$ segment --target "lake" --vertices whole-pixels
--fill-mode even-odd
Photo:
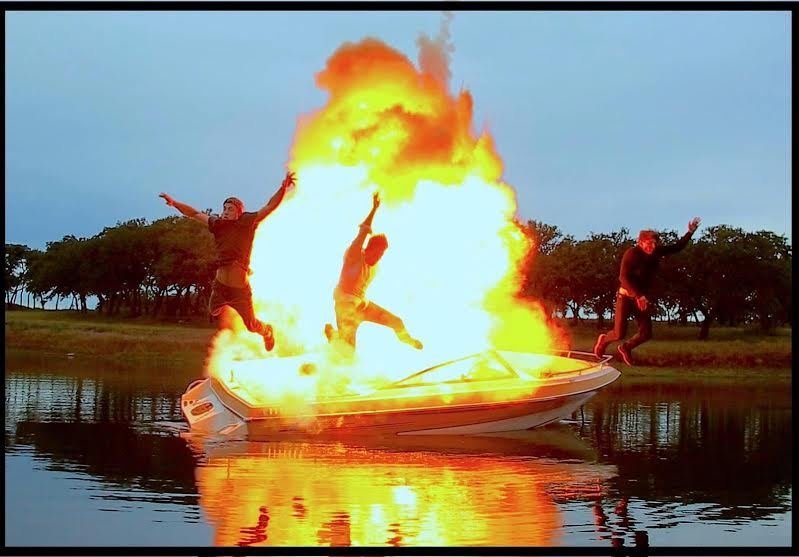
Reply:
[[[505,546],[632,547],[645,537],[650,546],[791,546],[792,509],[792,404],[790,387],[783,383],[642,383],[618,380],[563,423],[530,431],[486,437],[414,438],[365,443],[208,441],[189,435],[179,409],[179,398],[195,373],[156,363],[121,366],[85,359],[8,353],[5,361],[5,533],[7,546]]]

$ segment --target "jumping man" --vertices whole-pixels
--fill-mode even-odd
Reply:
[[[265,349],[270,352],[274,346],[273,326],[260,321],[255,317],[252,300],[252,292],[248,278],[250,272],[249,263],[255,231],[259,223],[275,210],[281,203],[287,190],[295,184],[294,172],[288,172],[276,193],[256,212],[245,212],[243,202],[234,196],[224,199],[222,217],[210,216],[174,199],[166,193],[159,194],[169,206],[175,207],[184,216],[194,219],[206,225],[214,237],[217,254],[217,269],[209,303],[209,311],[212,316],[218,316],[225,306],[230,306],[239,314],[248,330],[259,334],[263,337]]]
[[[377,264],[388,247],[388,241],[384,234],[372,235],[364,249],[363,244],[367,236],[372,232],[371,226],[374,215],[380,204],[379,194],[373,194],[373,206],[367,217],[360,225],[358,234],[345,252],[339,282],[334,291],[335,312],[339,338],[355,348],[357,329],[364,320],[389,327],[395,332],[399,340],[420,350],[424,347],[419,340],[412,337],[406,329],[402,319],[366,298],[365,292],[373,278]],[[326,335],[330,341],[335,334],[331,324],[327,324],[325,328]]]
[[[635,336],[617,347],[618,354],[627,365],[632,365],[632,350],[652,337],[652,311],[653,301],[649,299],[653,280],[661,257],[679,252],[687,246],[701,221],[697,216],[688,223],[688,230],[676,243],[669,245],[659,245],[659,235],[654,230],[642,230],[639,234],[637,244],[625,251],[622,259],[619,278],[620,284],[616,299],[614,329],[598,336],[594,348],[594,354],[598,357],[602,357],[608,344],[625,339],[627,330],[627,320],[630,314],[635,314],[638,326],[638,330]]]

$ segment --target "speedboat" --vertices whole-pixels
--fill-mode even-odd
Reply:
[[[232,369],[229,378],[209,377],[193,381],[181,398],[181,408],[192,432],[251,439],[290,436],[463,435],[525,430],[567,418],[601,389],[617,379],[621,373],[608,364],[610,356],[599,358],[590,353],[571,351],[556,351],[545,353],[530,353],[501,350],[488,350],[424,368],[401,379],[365,392],[350,392],[328,396],[319,396],[300,405],[283,405],[274,401],[265,401],[249,391],[246,381],[237,381]],[[263,366],[274,359],[301,370],[314,370],[312,365],[295,356],[290,358],[275,358],[261,362]]]

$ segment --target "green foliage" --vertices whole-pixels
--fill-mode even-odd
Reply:
[[[153,222],[148,231],[148,240],[154,251],[154,256],[151,269],[151,277],[156,288],[163,290],[173,287],[178,289],[207,284],[212,281],[215,269],[215,255],[213,241],[211,235],[202,230],[196,222],[178,217],[170,217]]]
[[[16,352],[22,351],[32,354],[54,353],[58,354],[75,353],[77,362],[86,362],[85,357],[97,357],[126,364],[148,358],[153,364],[168,362],[171,366],[182,361],[194,370],[202,366],[208,344],[215,332],[215,327],[206,322],[175,325],[145,318],[132,321],[118,317],[96,314],[85,316],[73,311],[33,311],[24,312],[6,312],[6,347]],[[792,358],[790,329],[777,328],[770,334],[765,334],[756,327],[723,327],[708,341],[697,341],[695,327],[655,323],[655,339],[636,350],[637,366],[623,368],[623,377],[640,376],[661,376],[680,381],[717,374],[731,374],[735,380],[746,379],[751,380],[777,372],[790,382]],[[590,351],[596,336],[596,325],[587,321],[579,324],[559,323],[570,333],[572,349]]]
[[[6,244],[6,300],[11,303],[21,290],[34,295],[34,304],[71,297],[84,313],[88,296],[97,296],[101,313],[109,315],[187,316],[203,314],[215,269],[214,239],[203,226],[191,219],[172,216],[148,224],[143,218],[118,223],[87,239],[68,236],[49,244],[43,252],[20,245]],[[767,231],[747,232],[737,228],[722,225],[706,228],[681,252],[663,259],[656,281],[656,319],[700,323],[700,338],[708,338],[711,323],[727,325],[755,324],[765,332],[792,322],[792,249],[786,238]],[[620,261],[625,250],[635,242],[626,228],[607,233],[592,233],[584,241],[565,234],[556,226],[533,220],[516,224],[532,241],[533,248],[522,266],[522,295],[540,301],[550,316],[594,317],[599,328],[614,309]],[[680,235],[673,231],[659,231],[664,244],[675,242]]]
[[[605,312],[614,310],[618,280],[619,266],[624,252],[633,245],[627,229],[623,228],[619,231],[607,234],[600,234],[592,233],[587,240],[579,243],[577,252],[580,252],[581,272],[584,281],[582,287],[585,300],[583,304],[593,315],[597,316],[601,327]]]
[[[65,236],[62,240],[48,243],[45,251],[30,250],[22,246],[6,245],[6,262],[7,284],[19,284],[43,303],[55,297],[59,299],[73,297],[81,311],[87,311],[86,300],[90,295],[98,298],[100,311],[111,314],[118,314],[123,311],[133,316],[145,313],[156,315],[164,309],[163,298],[171,293],[186,298],[195,298],[206,291],[213,278],[215,253],[211,235],[197,222],[179,217],[169,217],[149,224],[143,219],[135,219],[107,227],[90,239]]]
[[[5,244],[5,276],[6,302],[11,304],[15,303],[16,296],[23,283],[23,277],[26,271],[26,261],[27,255],[30,250],[27,246],[16,244]]]
[[[791,321],[791,248],[784,237],[763,231],[753,233],[722,225],[708,228],[701,235],[699,239],[674,258],[674,265],[666,271],[670,283],[666,292],[684,311],[701,315],[703,324],[701,336],[707,338],[709,325],[715,321],[722,324],[729,325],[759,321],[762,328],[767,329]]]
[[[687,323],[689,318],[700,324],[700,339],[708,338],[711,323],[730,325],[757,323],[764,332],[792,321],[792,296],[791,279],[792,249],[786,238],[767,231],[749,232],[721,225],[708,228],[682,251],[663,259],[656,280],[656,318]],[[570,314],[579,321],[582,315],[594,316],[598,327],[603,327],[604,318],[613,313],[621,258],[625,250],[635,244],[627,229],[601,234],[593,233],[585,240],[577,241],[561,233],[557,227],[530,220],[524,228],[536,247],[528,259],[523,294],[541,300],[552,316]],[[678,241],[679,233],[659,230],[662,242],[668,244]]]

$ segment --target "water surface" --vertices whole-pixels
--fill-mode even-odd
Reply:
[[[187,434],[177,404],[194,373],[157,364],[121,367],[86,360],[10,354],[6,358],[5,425],[5,545],[154,546],[315,546],[346,545],[429,546],[493,545],[610,547],[614,538],[631,547],[644,532],[652,546],[787,546],[791,544],[792,444],[791,393],[784,383],[753,386],[685,384],[669,385],[626,384],[623,378],[602,392],[566,422],[537,430],[490,437],[415,438],[377,442],[213,442]]]

